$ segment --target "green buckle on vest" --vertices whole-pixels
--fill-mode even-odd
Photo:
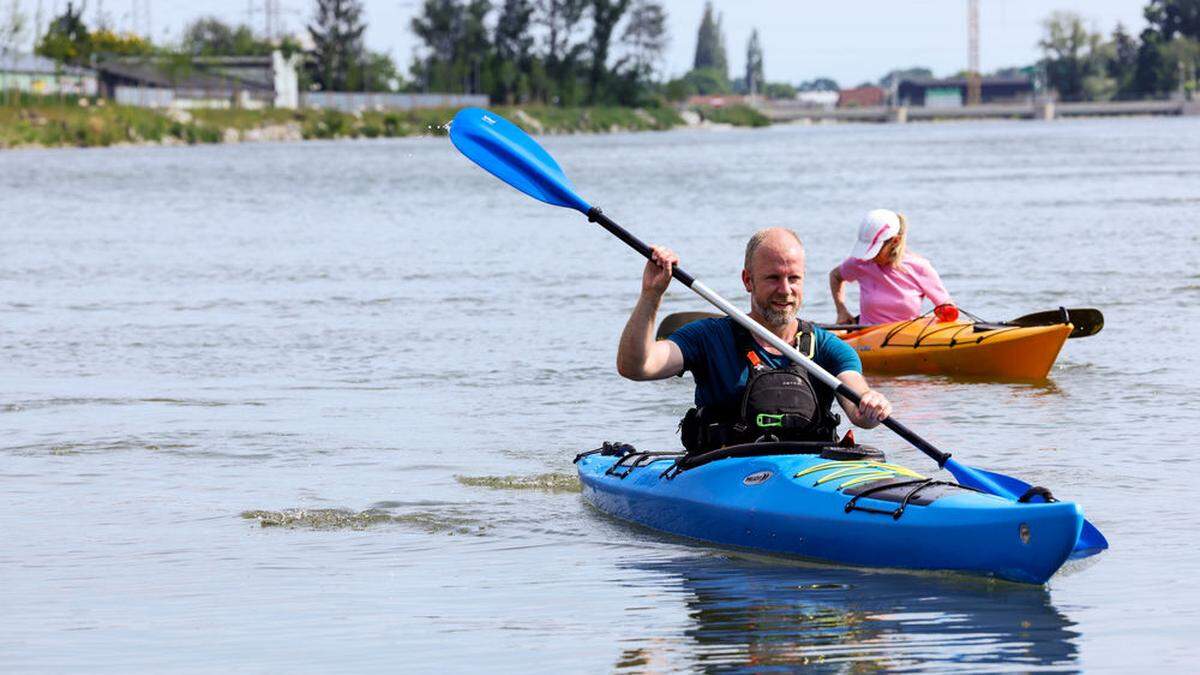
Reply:
[[[759,414],[756,420],[757,426],[761,428],[778,427],[783,427],[783,423],[784,415],[780,414]]]

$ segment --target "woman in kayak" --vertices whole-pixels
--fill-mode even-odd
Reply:
[[[928,260],[906,249],[907,223],[904,215],[885,209],[878,209],[867,212],[859,228],[858,239],[849,257],[830,271],[830,286],[837,313],[837,323],[873,325],[910,320],[921,315],[923,297],[931,300],[939,321],[954,321],[958,313],[938,274]],[[858,282],[860,286],[860,317],[854,317],[845,305],[845,282]]]

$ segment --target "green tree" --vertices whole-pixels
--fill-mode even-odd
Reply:
[[[496,55],[503,60],[514,61],[522,61],[528,58],[533,46],[533,38],[531,34],[533,7],[530,0],[505,0],[497,21],[493,39]]]
[[[313,23],[308,24],[307,30],[313,43],[312,56],[314,66],[312,76],[313,82],[326,91],[347,90],[351,71],[355,69],[364,52],[362,36],[366,26],[362,18],[363,7],[360,0],[316,0],[316,12]]]
[[[1166,48],[1169,44],[1158,31],[1148,28],[1141,33],[1141,43],[1138,53],[1134,77],[1134,89],[1142,95],[1157,95],[1166,93],[1175,89],[1177,85],[1177,67],[1170,60]]]
[[[197,18],[186,26],[181,39],[181,47],[184,52],[199,56],[258,56],[270,54],[275,47],[267,40],[256,37],[251,29],[244,24],[234,27],[213,16]]]
[[[666,25],[667,14],[661,3],[656,0],[636,0],[630,12],[630,17],[621,38],[622,42],[630,52],[634,71],[639,79],[646,80],[652,79],[669,41]]]
[[[724,40],[721,29],[721,17],[714,17],[712,2],[706,2],[697,36],[697,43],[692,70],[682,78],[684,89],[691,95],[708,95],[730,93],[730,86]]]
[[[763,90],[767,98],[776,100],[783,99],[795,99],[798,90],[790,84],[778,82],[770,82],[765,84]]]
[[[697,40],[693,66],[693,69],[716,68],[718,60],[718,52],[720,48],[721,41],[711,2],[706,2],[697,36]]]
[[[745,86],[748,94],[752,96],[757,95],[764,86],[765,82],[763,71],[763,54],[757,30],[753,29],[747,46],[746,63]]]
[[[1073,12],[1055,12],[1043,21],[1044,34],[1039,44],[1045,55],[1043,60],[1048,84],[1057,90],[1064,100],[1077,100],[1084,97],[1084,79],[1094,73],[1099,61],[1097,51],[1101,39],[1099,35],[1087,31],[1082,16]]]
[[[387,53],[366,51],[355,63],[348,76],[347,89],[353,91],[380,92],[396,91],[400,89],[402,79],[393,60]]]
[[[837,82],[831,78],[823,77],[819,77],[802,83],[797,87],[798,91],[804,92],[811,91],[830,91],[834,92],[841,91]]]
[[[726,43],[723,28],[723,15],[718,13],[716,24],[717,47],[715,51],[714,68],[719,71],[727,81],[729,77],[729,70]]]
[[[181,46],[184,52],[197,55],[227,55],[232,53],[234,49],[234,29],[228,24],[212,15],[195,19],[185,27],[181,39]]]
[[[461,33],[461,5],[454,0],[425,0],[422,10],[411,21],[411,28],[416,36],[424,43],[426,55],[415,62],[412,71],[424,90],[429,91],[449,86],[450,81],[454,80],[453,63]]]
[[[1136,75],[1139,45],[1136,39],[1128,33],[1122,24],[1118,23],[1114,29],[1111,38],[1111,48],[1110,57],[1106,65],[1106,71],[1109,77],[1115,81],[1118,94],[1125,96],[1135,93]]]
[[[486,23],[487,16],[492,10],[491,0],[469,0],[462,12],[463,20],[461,36],[456,46],[455,60],[463,64],[465,72],[464,90],[469,93],[480,93],[486,90],[486,84],[484,80],[484,66],[490,57],[492,46]]]
[[[572,44],[574,33],[579,27],[588,5],[588,0],[535,0],[534,22],[543,27],[546,33],[545,61],[552,67],[565,61],[572,61],[582,47]]]
[[[719,95],[731,93],[730,82],[725,75],[714,68],[703,68],[690,71],[681,79],[685,93],[684,97],[692,95]]]
[[[74,64],[84,64],[89,61],[91,50],[90,33],[82,18],[83,8],[76,10],[72,2],[68,2],[64,13],[54,18],[36,48],[36,53],[62,62]]]
[[[495,57],[493,65],[493,98],[512,104],[518,97],[522,89],[528,88],[531,53],[533,46],[533,38],[530,32],[533,10],[530,0],[505,0],[499,14],[493,36],[493,45]]]
[[[1109,74],[1108,64],[1112,63],[1115,58],[1115,46],[1111,43],[1102,43],[1092,53],[1097,64],[1083,77],[1082,84],[1083,98],[1090,101],[1107,101],[1112,99],[1118,94],[1120,87],[1119,81]]]
[[[607,61],[613,32],[629,6],[631,0],[592,0],[591,4],[593,29],[590,41],[591,54],[588,80],[589,90],[589,100],[594,104],[600,101],[604,94],[604,88],[609,75]]]
[[[892,70],[879,80],[879,86],[888,91],[897,82],[907,79],[933,79],[933,72],[930,68],[915,66],[907,68]]]
[[[1200,41],[1181,36],[1172,40],[1166,49],[1169,59],[1176,65],[1177,73],[1176,85],[1189,98],[1194,94],[1197,88],[1197,73],[1200,68]]]
[[[1176,90],[1181,86],[1194,89],[1196,65],[1193,55],[1193,42],[1200,39],[1200,0],[1151,0],[1143,10],[1149,27],[1142,32],[1134,78],[1134,88],[1143,94],[1162,95]]]
[[[1194,39],[1200,39],[1200,0],[1150,0],[1143,12],[1148,24],[1166,40],[1171,40],[1178,36]]]
[[[102,28],[91,33],[90,40],[92,53],[99,58],[103,55],[132,56],[148,56],[154,53],[154,47],[148,39],[132,33],[118,34],[108,28]]]
[[[588,49],[588,44],[574,41],[576,33],[583,25],[583,19],[590,4],[589,0],[535,0],[534,23],[541,27],[545,40],[545,47],[542,57],[544,77],[534,79],[534,87],[537,97],[561,105],[575,105],[582,101],[586,88],[586,73],[582,68],[583,58]]]
[[[490,0],[469,0],[465,4],[455,0],[426,0],[423,10],[412,20],[411,27],[425,47],[425,56],[414,64],[413,72],[425,90],[476,93],[489,90],[493,81],[491,63],[494,57],[491,35],[486,25],[486,19],[492,8]]]

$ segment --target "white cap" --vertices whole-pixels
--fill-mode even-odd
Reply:
[[[874,209],[865,215],[859,227],[858,237],[850,256],[862,260],[870,260],[874,258],[887,240],[898,235],[900,231],[900,224],[898,215],[893,211],[885,209]]]

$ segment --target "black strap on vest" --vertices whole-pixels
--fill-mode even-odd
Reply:
[[[759,440],[792,441],[800,440],[830,442],[836,439],[836,430],[841,419],[830,410],[835,395],[829,387],[809,375],[808,371],[798,364],[788,362],[787,366],[776,368],[764,363],[757,350],[758,344],[748,330],[730,320],[736,351],[748,361],[751,370],[746,389],[737,399],[690,410],[679,425],[684,446],[690,452],[702,452],[729,445]],[[771,414],[749,410],[751,386],[763,378],[790,377],[801,379],[811,390],[815,406],[810,414]],[[794,345],[801,354],[810,359],[815,355],[816,342],[814,326],[810,322],[800,321]]]
[[[814,358],[816,344],[814,326],[811,322],[799,321],[798,329],[793,344],[800,353],[810,360]],[[734,335],[735,343],[740,354],[748,358],[751,353],[756,354],[758,344],[749,330],[734,321],[730,320]],[[797,364],[788,364],[802,370],[804,369]],[[751,361],[753,368],[755,362]]]

